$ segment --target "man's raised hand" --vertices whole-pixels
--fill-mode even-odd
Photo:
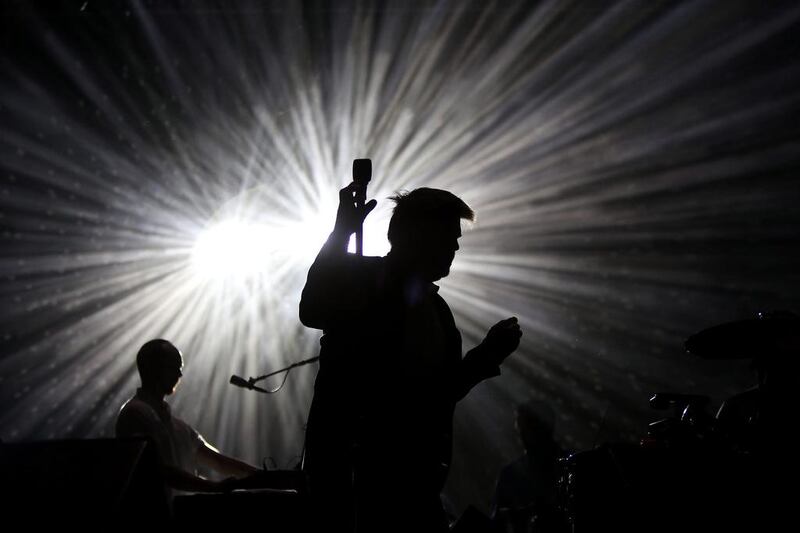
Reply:
[[[339,191],[339,203],[334,230],[335,234],[345,237],[352,235],[363,222],[366,217],[377,205],[377,201],[373,199],[368,202],[362,207],[356,207],[354,195],[356,190],[356,186],[355,181],[351,183]]]

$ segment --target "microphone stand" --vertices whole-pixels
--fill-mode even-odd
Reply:
[[[363,211],[366,201],[366,193],[367,185],[371,179],[372,175],[372,163],[370,159],[355,159],[353,162],[353,180],[356,186],[355,191],[354,198],[356,210],[360,213]],[[356,532],[360,530],[359,520],[360,516],[358,487],[360,480],[358,479],[357,470],[354,468],[352,472],[353,475],[352,480],[354,493],[353,508],[354,523]],[[356,242],[355,251],[357,256],[363,256],[363,218],[357,226],[355,234]],[[358,447],[358,442],[356,441],[353,446]],[[303,465],[305,461],[305,451],[304,449]]]
[[[355,206],[358,212],[362,211],[366,202],[366,193],[367,185],[371,179],[372,173],[372,164],[370,159],[355,159],[353,162],[353,181],[356,185],[354,193],[354,198]],[[356,255],[363,256],[363,219],[358,225],[355,232],[355,241]]]
[[[263,393],[273,393],[280,389],[282,385],[275,390],[271,391],[256,386],[255,383],[275,375],[286,372],[287,373],[292,369],[301,366],[312,363],[319,360],[319,355],[290,365],[284,368],[258,377],[245,379],[236,375],[232,375],[229,382],[233,385]]]
[[[355,237],[355,253],[359,256],[363,256],[363,221],[361,221],[356,228]],[[356,207],[359,211],[363,209],[365,203],[366,193],[366,185],[359,183],[355,193],[355,203]]]

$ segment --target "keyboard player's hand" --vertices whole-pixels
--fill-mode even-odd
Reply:
[[[241,484],[241,480],[235,477],[229,477],[217,482],[217,487],[220,492],[231,492],[239,488]]]

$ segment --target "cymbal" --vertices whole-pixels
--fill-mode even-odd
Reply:
[[[736,359],[765,357],[796,350],[800,343],[800,317],[790,312],[775,312],[762,314],[756,318],[725,323],[705,329],[689,337],[685,342],[685,347],[688,352],[699,357],[709,359]]]

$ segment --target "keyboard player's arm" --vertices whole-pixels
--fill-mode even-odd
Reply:
[[[213,470],[222,475],[226,476],[239,478],[248,476],[259,471],[259,469],[249,464],[232,457],[222,454],[213,446],[204,441],[204,445],[199,448],[198,453],[199,462],[204,466]]]
[[[188,492],[226,492],[235,488],[236,478],[230,478],[219,481],[206,479],[172,466],[163,466],[163,473],[166,484],[171,488]]]

